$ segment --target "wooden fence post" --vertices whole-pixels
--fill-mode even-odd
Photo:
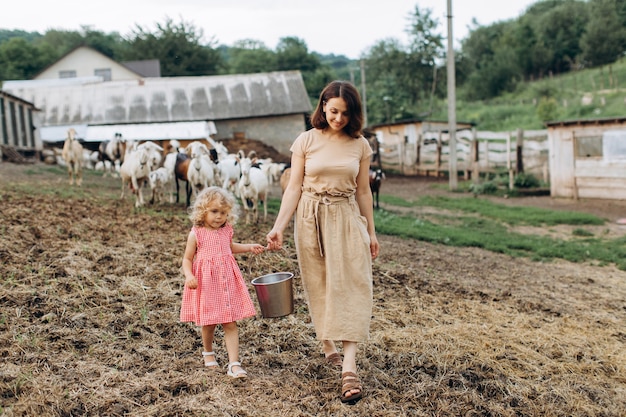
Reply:
[[[523,144],[524,138],[522,129],[518,128],[517,130],[516,153],[516,171],[518,174],[524,172],[523,155]]]
[[[480,183],[480,174],[479,165],[480,161],[479,152],[479,140],[478,140],[476,128],[472,128],[472,143],[471,143],[473,154],[473,158],[471,158],[472,167],[473,171],[473,182],[477,184]]]
[[[442,131],[440,130],[438,131],[437,144],[436,167],[436,177],[438,178],[440,174],[441,163],[442,155],[442,147],[443,149],[442,140]]]
[[[507,166],[509,178],[509,190],[513,190],[514,186],[514,175],[512,167],[511,154],[511,135],[510,132],[507,136],[506,144],[507,156]]]

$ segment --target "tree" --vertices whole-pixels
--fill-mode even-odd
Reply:
[[[319,59],[313,54],[309,53],[307,45],[304,40],[294,37],[284,37],[280,39],[276,49],[276,59],[277,69],[282,71],[287,70],[299,70],[304,73],[311,73],[317,70],[320,65]]]
[[[276,61],[276,54],[272,50],[268,49],[264,43],[257,40],[245,39],[236,42],[229,50],[229,65],[228,72],[234,74],[238,74],[255,73],[273,71],[277,70]]]
[[[24,38],[14,37],[0,44],[0,80],[21,80],[33,78],[42,68],[42,64],[38,48]]]
[[[212,38],[207,44],[202,45],[203,32],[190,23],[182,22],[175,24],[170,18],[166,18],[165,24],[157,24],[156,30],[152,32],[137,25],[128,41],[129,47],[124,56],[125,60],[159,59],[163,76],[191,76],[214,75],[218,73],[223,66],[221,55],[214,47],[215,42]]]
[[[620,19],[616,0],[596,0],[591,3],[591,15],[586,27],[586,31],[582,37],[581,42],[584,60],[593,66],[598,66],[608,64],[613,62],[623,53],[626,40],[624,33],[624,26]],[[623,11],[623,1],[619,1]]]
[[[421,9],[417,5],[407,19],[409,23],[406,30],[410,40],[408,47],[403,46],[398,40],[392,38],[381,40],[369,49],[365,55],[367,64],[368,102],[368,122],[388,121],[420,117],[430,113],[430,100],[432,91],[442,93],[443,89],[434,88],[436,79],[437,63],[444,55],[443,37],[437,33],[438,21],[432,18],[430,9]]]

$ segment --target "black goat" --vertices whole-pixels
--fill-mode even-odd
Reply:
[[[375,169],[370,169],[369,173],[370,187],[372,194],[374,198],[374,207],[379,210],[379,196],[381,185],[382,180],[385,179],[385,175],[381,168]]]

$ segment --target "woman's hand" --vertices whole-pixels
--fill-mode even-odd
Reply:
[[[272,229],[267,235],[266,237],[268,244],[267,248],[274,251],[282,249],[283,237],[282,232],[280,232],[274,229]]]
[[[370,251],[372,259],[376,259],[379,254],[380,247],[379,243],[375,234],[374,235],[370,235]]]

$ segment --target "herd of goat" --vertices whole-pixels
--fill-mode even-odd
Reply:
[[[135,207],[140,207],[144,205],[143,189],[149,185],[152,195],[150,200],[152,204],[165,202],[165,195],[169,194],[169,203],[179,203],[180,183],[184,183],[187,207],[191,204],[191,200],[202,190],[210,186],[220,186],[229,190],[241,200],[247,223],[259,221],[259,205],[263,206],[263,221],[267,220],[267,199],[272,183],[279,182],[283,191],[287,185],[290,169],[287,164],[274,162],[270,158],[264,159],[258,158],[254,150],[246,155],[243,149],[232,155],[223,144],[207,138],[211,148],[202,142],[192,142],[183,149],[178,141],[171,139],[167,151],[154,142],[146,141],[139,144],[133,141],[123,140],[117,135],[112,139],[101,143],[98,151],[92,152],[85,149],[77,139],[75,129],[69,129],[60,158],[57,162],[67,166],[70,184],[81,185],[83,166],[102,171],[105,175],[120,176],[122,181],[121,198],[124,198],[127,188],[136,196]],[[384,174],[381,169],[371,169],[370,174],[370,185],[374,198],[374,207],[379,208],[378,198],[381,184]]]

